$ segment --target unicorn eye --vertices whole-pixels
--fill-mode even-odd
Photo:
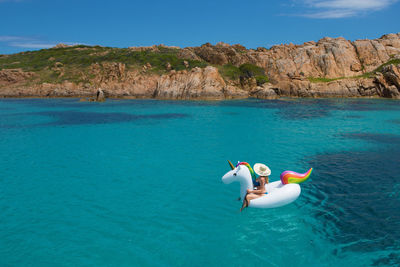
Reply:
[[[237,173],[232,174],[235,176],[237,176]]]

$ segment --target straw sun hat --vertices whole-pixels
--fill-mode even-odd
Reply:
[[[271,170],[264,164],[260,163],[256,163],[253,168],[256,174],[260,176],[269,176],[271,174]]]

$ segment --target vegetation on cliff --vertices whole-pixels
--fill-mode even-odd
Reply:
[[[383,67],[385,67],[385,66],[393,64],[396,65],[400,64],[400,59],[392,59],[387,62],[381,65],[373,71],[373,73],[380,72],[382,72]]]
[[[119,48],[79,45],[77,46],[44,49],[36,51],[29,51],[16,54],[0,56],[0,70],[5,69],[22,69],[23,71],[36,73],[35,78],[32,78],[31,82],[40,83],[60,83],[67,81],[78,83],[83,82],[89,82],[94,75],[89,71],[92,64],[108,62],[125,64],[127,69],[142,69],[144,65],[146,69],[151,73],[162,74],[170,70],[189,70],[195,67],[203,68],[211,64],[205,61],[182,58],[178,56],[179,49],[162,46],[155,47],[155,49],[137,50],[129,48]],[[259,85],[269,81],[263,68],[250,64],[243,64],[238,67],[231,64],[227,64],[223,66],[218,66],[221,74],[226,80],[237,80],[245,78],[255,78]]]
[[[237,67],[231,64],[226,64],[224,65],[219,67],[219,71],[224,78],[231,80],[254,78],[256,79],[257,85],[261,85],[267,82],[268,82],[268,78],[265,73],[264,69],[255,65],[247,63],[245,63]]]
[[[177,70],[190,69],[196,67],[204,67],[209,65],[205,62],[194,60],[177,58],[178,49],[163,47],[157,47],[157,51],[152,51],[148,50],[142,51],[137,51],[127,48],[116,48],[96,46],[89,46],[79,45],[79,46],[45,49],[37,51],[31,51],[8,55],[4,55],[0,57],[0,69],[22,69],[23,71],[34,72],[38,74],[39,78],[38,82],[59,83],[67,80],[73,82],[88,82],[91,76],[89,67],[93,64],[98,63],[109,62],[122,63],[126,65],[127,69],[141,68],[148,63],[150,71],[160,73],[165,72],[168,68]]]
[[[79,67],[87,67],[94,63],[111,62],[125,63],[127,66],[140,67],[149,62],[155,70],[165,70],[167,61],[170,63],[173,69],[180,70],[185,69],[184,59],[177,58],[178,49],[159,47],[156,52],[148,50],[142,51],[135,51],[128,48],[116,48],[96,46],[88,46],[80,45],[71,47],[43,49],[38,51],[31,51],[8,55],[3,55],[0,59],[0,69],[15,68],[21,68],[25,71],[39,71],[53,66],[55,62],[59,62],[65,65],[73,65]],[[204,62],[188,59],[189,67],[192,68],[197,66],[202,67],[207,66]]]
[[[367,72],[361,75],[348,77],[327,78],[323,77],[309,77],[307,78],[310,82],[315,83],[323,83],[330,82],[338,80],[347,79],[369,78],[375,77],[374,76],[375,74],[382,71],[384,67],[392,64],[396,65],[400,64],[400,59],[392,59],[382,64],[374,70],[370,72]]]

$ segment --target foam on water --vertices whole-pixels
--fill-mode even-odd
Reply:
[[[306,99],[215,101],[110,100],[102,104],[81,102],[76,99],[2,99],[0,105],[0,266],[148,266],[215,265],[220,264],[237,266],[263,264],[269,266],[395,266],[400,264],[400,130],[400,107],[397,101],[353,99]],[[239,184],[223,185],[220,177],[229,170],[227,161],[265,162],[272,170],[271,180],[278,180],[280,172],[287,170],[303,172],[313,167],[314,171],[310,179],[302,185],[302,195],[295,203],[278,209],[249,209],[239,214]]]

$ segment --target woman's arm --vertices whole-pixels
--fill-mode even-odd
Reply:
[[[266,192],[264,188],[264,190],[260,189],[257,190],[250,190],[246,191],[249,193],[262,194],[264,194]]]
[[[266,192],[265,185],[265,179],[263,178],[261,179],[260,180],[260,185],[259,185],[257,190],[252,190],[248,189],[247,191],[248,193],[263,194]]]

